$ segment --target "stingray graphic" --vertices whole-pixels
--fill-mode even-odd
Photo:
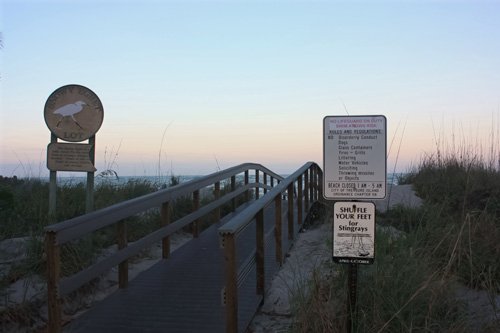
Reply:
[[[82,111],[85,105],[88,105],[84,102],[82,101],[78,101],[74,103],[67,104],[57,109],[52,113],[61,116],[56,126],[57,128],[65,117],[71,117],[72,119],[79,128],[83,130],[83,128],[78,122],[75,118],[74,115]]]

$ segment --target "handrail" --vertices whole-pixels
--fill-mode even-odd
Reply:
[[[77,289],[84,284],[91,281],[94,278],[106,272],[109,268],[117,265],[131,257],[137,255],[146,247],[170,235],[192,223],[196,220],[208,214],[216,208],[252,188],[258,187],[265,188],[264,186],[258,186],[259,184],[250,183],[239,188],[235,191],[230,193],[190,214],[187,215],[173,223],[160,228],[138,240],[124,248],[119,250],[100,261],[92,265],[86,269],[79,272],[70,277],[62,278],[60,282],[60,294],[66,295]]]
[[[123,202],[80,216],[55,224],[46,227],[44,232],[53,232],[57,233],[56,240],[58,244],[63,244],[81,236],[109,225],[115,222],[144,211],[148,209],[157,207],[164,202],[174,200],[190,194],[195,191],[205,187],[213,185],[216,182],[227,179],[234,175],[241,173],[247,170],[258,170],[275,178],[281,181],[284,178],[259,164],[253,163],[245,163],[194,180]]]
[[[221,245],[224,249],[226,284],[223,291],[226,308],[226,333],[238,333],[238,289],[249,274],[251,268],[255,265],[257,275],[256,284],[256,294],[263,297],[265,290],[265,257],[264,252],[268,237],[274,232],[275,244],[275,255],[276,261],[280,266],[283,262],[282,241],[282,195],[285,191],[287,195],[287,205],[286,210],[288,226],[288,239],[292,240],[295,236],[294,229],[294,207],[297,206],[297,219],[299,226],[303,219],[303,199],[305,199],[305,207],[307,211],[311,202],[319,199],[322,188],[322,171],[316,163],[308,162],[273,188],[262,197],[218,229],[221,240]],[[248,228],[251,223],[255,223],[256,237],[255,248],[244,258],[237,259],[236,248],[237,238],[240,233]],[[264,209],[274,202],[275,226],[266,233],[264,226]],[[297,188],[297,195],[295,200],[294,195],[295,188]],[[237,262],[241,263],[239,268]]]
[[[288,186],[296,181],[300,175],[304,174],[315,162],[308,162],[302,166],[302,167],[286,178],[261,198],[230,221],[218,229],[219,233],[221,236],[227,233],[237,234],[249,224],[258,212],[266,207],[273,202],[275,198],[286,190],[287,190]]]
[[[136,254],[142,249],[162,239],[163,257],[168,258],[170,250],[169,236],[176,231],[190,224],[196,224],[199,219],[229,202],[233,201],[233,211],[236,210],[234,198],[256,188],[255,198],[259,197],[258,189],[263,188],[265,193],[271,190],[275,179],[282,182],[284,178],[257,163],[245,163],[188,182],[133,199],[49,226],[45,227],[45,241],[47,260],[47,287],[48,299],[49,331],[56,333],[61,332],[61,309],[62,297],[75,290],[87,282],[113,267],[119,264],[119,288],[126,288],[128,281],[128,259]],[[113,224],[118,224],[118,251],[106,258],[83,270],[68,277],[61,278],[61,245]],[[132,244],[128,244],[123,219],[145,211],[152,208],[160,208],[160,216],[162,227],[138,240]],[[168,210],[169,202],[192,194],[195,211],[174,222],[170,221]],[[199,208],[199,190],[213,185],[215,189],[215,200]],[[220,198],[220,181],[231,179],[230,192]],[[237,174],[245,173],[244,185],[236,188],[235,180]],[[255,170],[255,182],[250,183],[248,179],[249,170]],[[258,175],[261,171],[264,175],[262,183]],[[268,174],[271,178],[271,187],[267,183]],[[193,236],[197,237],[197,231],[193,231]]]

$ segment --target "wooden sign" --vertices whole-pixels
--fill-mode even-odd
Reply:
[[[68,143],[50,143],[47,148],[47,166],[50,171],[72,171],[91,172],[95,172],[96,169],[91,161],[90,156],[93,145],[88,144]]]
[[[72,84],[61,87],[54,91],[47,100],[44,109],[44,116],[46,124],[52,133],[62,140],[72,142],[80,142],[88,139],[96,133],[102,125],[103,119],[103,106],[100,100],[96,94],[86,87]]]

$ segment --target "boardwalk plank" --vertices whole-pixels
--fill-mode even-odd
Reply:
[[[229,219],[226,219],[210,227],[197,238],[191,240],[171,254],[171,258],[159,262],[130,281],[128,288],[119,290],[95,305],[88,311],[69,324],[64,331],[77,333],[86,332],[98,333],[159,332],[225,332],[225,310],[221,302],[221,291],[224,285],[224,257],[219,245],[218,228]],[[238,290],[239,324],[239,331],[243,332],[249,324],[263,298],[256,294],[256,275],[254,267],[250,272],[248,278]],[[255,246],[255,228],[249,227],[238,238],[238,261],[241,263]],[[275,259],[274,236],[271,232],[272,239],[268,241],[265,250],[265,266],[266,286],[270,285],[272,277],[279,269]],[[264,211],[265,230],[266,234],[274,226],[274,210],[269,208]],[[286,223],[283,223],[283,249],[289,250],[290,244],[287,238]],[[282,207],[287,207],[286,202]],[[296,220],[298,214],[294,214]]]

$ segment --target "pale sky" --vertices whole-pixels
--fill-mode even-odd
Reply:
[[[485,151],[494,143],[500,114],[500,1],[197,1],[96,1],[0,0],[0,26],[3,42],[0,58],[1,117],[0,122],[0,175],[28,177],[47,176],[46,151],[51,134],[44,120],[43,109],[48,96],[60,86],[78,84],[88,87],[98,95],[104,107],[104,121],[96,136],[96,161],[97,173],[111,167],[121,176],[206,174],[244,162],[260,163],[279,173],[288,174],[309,160],[323,164],[323,117],[331,115],[383,115],[387,117],[388,170],[404,171],[419,162],[422,155],[435,153],[437,139],[448,145],[469,140]]]

